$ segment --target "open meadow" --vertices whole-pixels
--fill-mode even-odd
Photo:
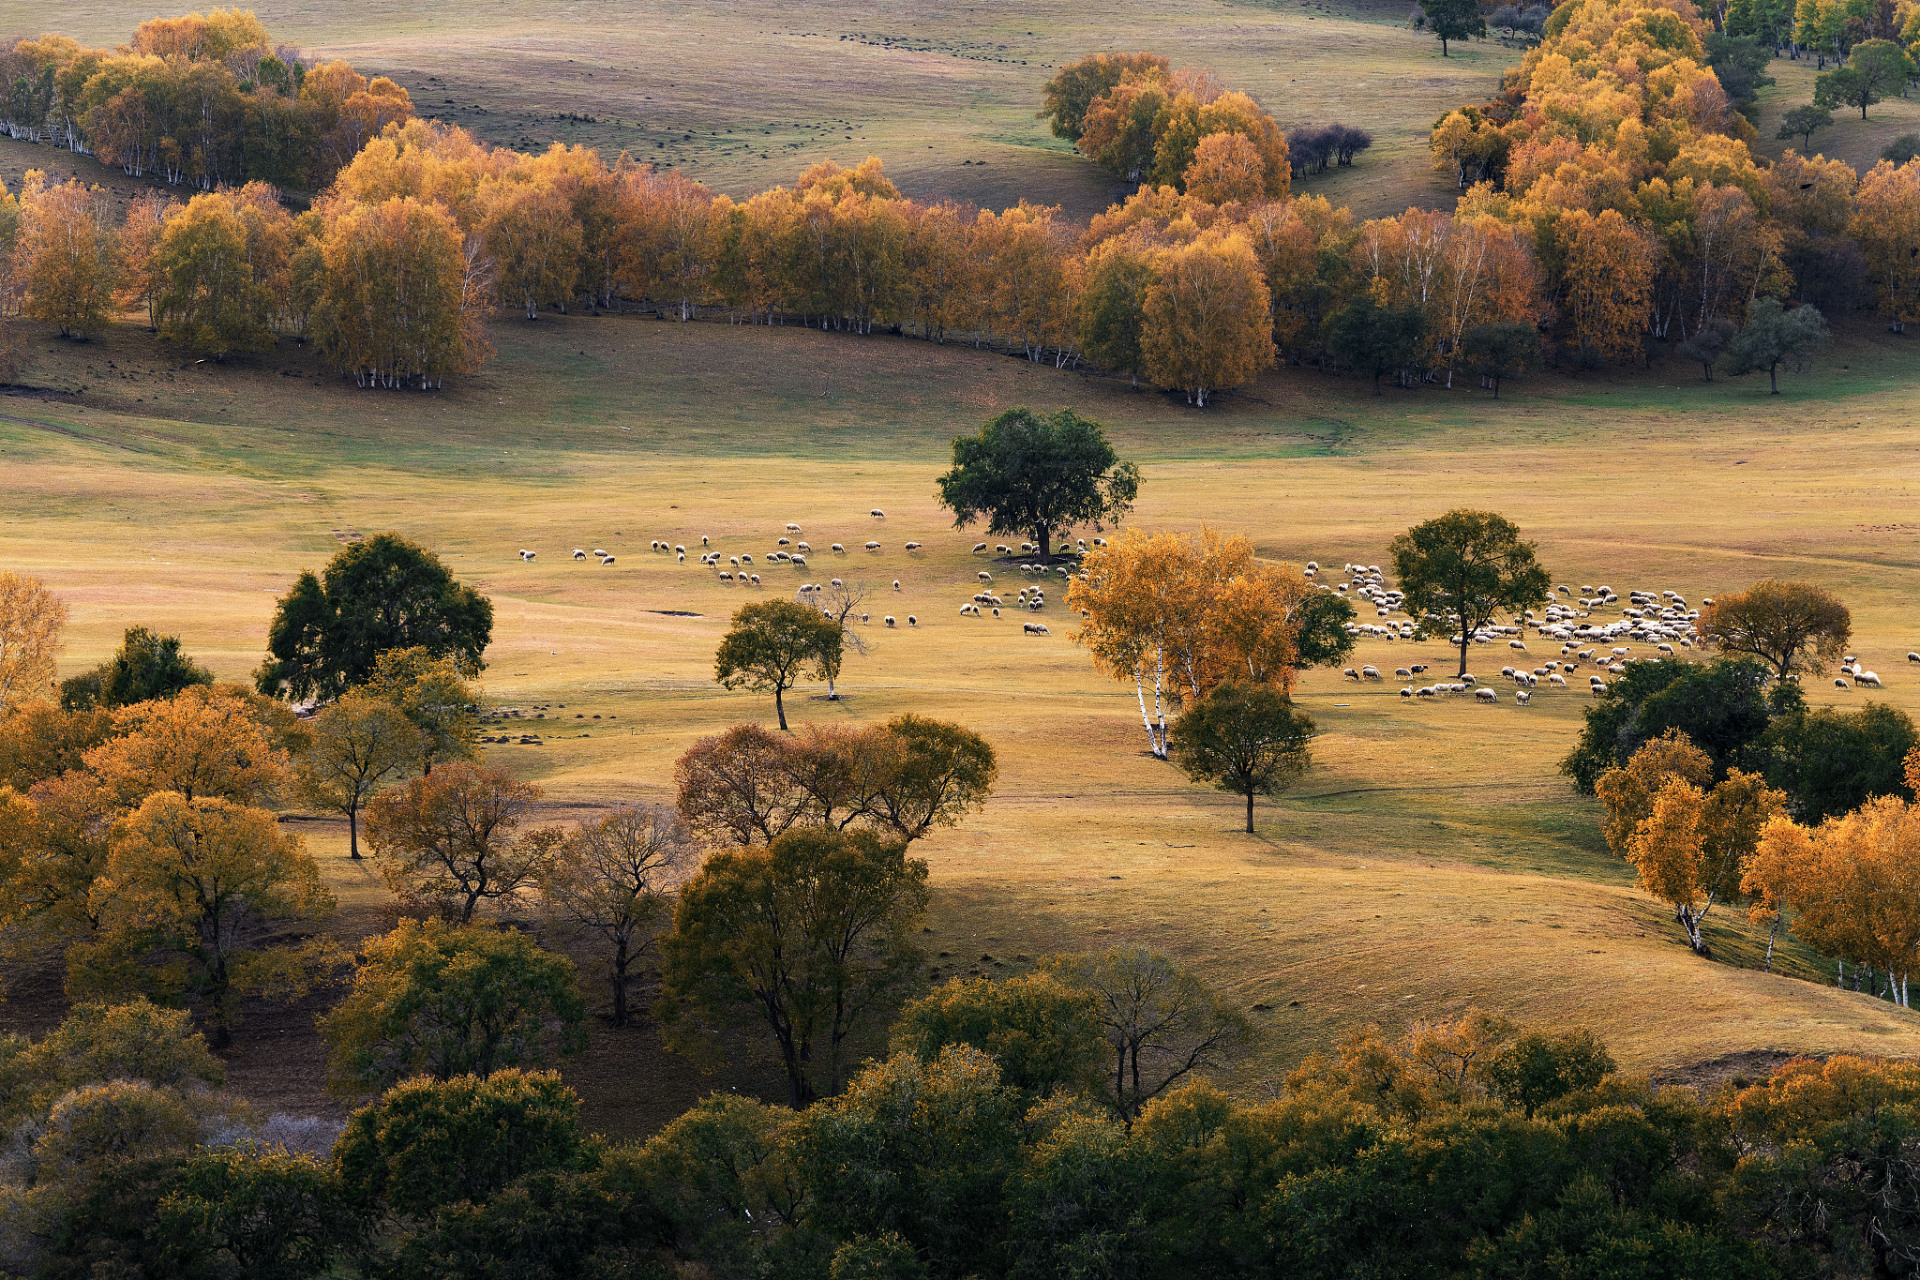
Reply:
[[[1861,323],[1806,377],[1701,381],[1673,360],[1647,371],[1518,381],[1497,401],[1468,388],[1369,395],[1366,381],[1283,368],[1203,412],[1125,384],[965,348],[777,328],[574,315],[494,324],[497,360],[438,394],[357,391],[299,347],[225,364],[184,362],[128,323],[83,344],[34,333],[22,381],[41,390],[0,400],[0,563],[41,576],[73,605],[62,676],[103,659],[133,623],[174,633],[222,679],[244,679],[259,660],[274,598],[354,535],[393,529],[434,548],[497,609],[484,692],[540,739],[488,745],[487,758],[541,784],[555,819],[623,800],[671,798],[673,761],[697,737],[742,720],[772,721],[770,703],[713,684],[712,651],[734,607],[832,574],[869,589],[872,653],[848,660],[839,701],[794,696],[795,723],[870,723],[909,710],[964,722],[1000,752],[1000,785],[985,811],[917,846],[933,867],[932,976],[1013,972],[1038,955],[1135,939],[1170,951],[1253,1011],[1264,1037],[1235,1080],[1251,1093],[1346,1029],[1491,1008],[1530,1022],[1590,1025],[1631,1069],[1673,1074],[1777,1051],[1920,1052],[1920,1022],[1887,1003],[1833,990],[1829,965],[1788,944],[1769,975],[1758,970],[1761,937],[1723,908],[1708,919],[1718,961],[1702,961],[1599,839],[1595,808],[1555,773],[1579,728],[1583,694],[1540,690],[1531,707],[1403,700],[1394,681],[1358,686],[1325,669],[1307,673],[1298,700],[1320,726],[1312,772],[1244,835],[1235,798],[1202,789],[1148,756],[1132,689],[1101,677],[1073,641],[1062,590],[1041,615],[1052,635],[1024,636],[1020,617],[960,617],[982,563],[933,500],[949,439],[1008,406],[1071,407],[1099,421],[1143,473],[1138,528],[1246,532],[1266,558],[1380,563],[1395,532],[1456,505],[1496,508],[1523,527],[1557,582],[1710,594],[1776,575],[1822,582],[1853,608],[1856,652],[1886,679],[1885,701],[1920,714],[1913,601],[1920,593],[1911,343]],[[771,1087],[752,1063],[702,1079],[656,1049],[652,1032],[597,1026],[590,1054],[570,1069],[598,1129],[649,1131],[710,1086]],[[255,1006],[235,1041],[234,1085],[274,1106],[325,1109],[311,1006],[293,1013]],[[763,555],[792,520],[815,547],[848,544],[802,571],[766,565],[758,592],[647,549],[651,539]],[[379,928],[388,900],[372,872],[347,861],[341,823],[297,822],[328,870],[347,938]],[[38,1028],[56,1020],[53,971],[16,983],[0,1018]],[[1442,647],[1362,641],[1354,663],[1446,662]],[[569,560],[573,547],[605,547],[613,565]],[[1862,696],[1809,687],[1816,704]]]

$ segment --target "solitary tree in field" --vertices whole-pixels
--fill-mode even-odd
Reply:
[[[816,609],[783,599],[746,604],[734,614],[731,627],[721,643],[715,658],[715,679],[727,688],[773,693],[780,729],[788,730],[782,695],[806,675],[829,680],[838,673],[844,646],[843,624]]]
[[[1275,688],[1234,681],[1219,686],[1202,699],[1189,705],[1171,729],[1171,758],[1189,777],[1246,797],[1246,832],[1254,833],[1254,796],[1274,796],[1297,780],[1309,765],[1314,722]]]
[[[1099,423],[1081,418],[1069,408],[1046,416],[1026,409],[1012,409],[989,421],[978,435],[953,440],[953,467],[938,480],[940,504],[954,513],[956,529],[985,517],[989,534],[1032,537],[1043,561],[1051,558],[1054,535],[1088,523],[1097,531],[1127,515],[1138,492],[1139,474],[1133,463],[1119,460]]]
[[[1817,77],[1814,98],[1815,104],[1822,107],[1841,105],[1860,108],[1862,120],[1867,119],[1867,108],[1889,96],[1901,94],[1914,67],[1906,52],[1892,40],[1864,40],[1851,49],[1847,65]]]
[[[1803,150],[1810,150],[1812,133],[1831,126],[1833,121],[1832,112],[1824,107],[1813,104],[1806,104],[1789,109],[1783,116],[1776,137],[1781,140],[1789,140],[1797,135],[1803,139]]]
[[[1725,652],[1753,655],[1772,665],[1780,680],[1797,673],[1819,674],[1827,663],[1843,655],[1851,636],[1850,610],[1835,596],[1817,585],[1768,579],[1755,584],[1746,591],[1722,595],[1702,610],[1697,629],[1704,642]]]
[[[254,675],[260,692],[291,699],[332,698],[372,677],[383,652],[421,646],[433,657],[452,657],[465,672],[477,671],[491,634],[492,606],[484,596],[457,581],[438,557],[395,533],[383,533],[341,549],[320,576],[303,571],[288,594],[280,599],[268,634],[269,657]]]
[[[1784,364],[1796,372],[1803,368],[1809,356],[1826,345],[1831,336],[1820,311],[1809,303],[1789,311],[1775,297],[1762,297],[1749,306],[1747,324],[1730,340],[1729,349],[1739,372],[1767,370],[1770,380],[1770,394],[1778,394],[1777,371]]]
[[[1464,41],[1470,37],[1486,37],[1486,25],[1476,0],[1425,0],[1421,6],[1428,27],[1442,44],[1443,56],[1449,56],[1448,45],[1450,41]]]
[[[1549,575],[1536,561],[1534,544],[1522,540],[1517,526],[1495,513],[1460,509],[1426,522],[1395,538],[1389,548],[1409,613],[1416,617],[1433,615],[1445,621],[1460,652],[1459,674],[1464,675],[1474,632],[1491,621],[1499,610],[1524,608],[1545,599],[1551,587]]]

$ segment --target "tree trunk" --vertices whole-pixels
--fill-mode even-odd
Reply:
[[[350,844],[350,859],[355,860],[361,860],[361,855],[358,850],[357,839],[357,811],[359,806],[357,800],[348,806],[347,813],[349,820]]]
[[[1780,916],[1776,912],[1768,937],[1764,971],[1771,972],[1771,961],[1774,950],[1777,931],[1780,920]]]
[[[1038,540],[1040,544],[1041,562],[1046,564],[1051,558],[1051,527],[1044,522],[1039,525],[1038,532]]]
[[[788,724],[784,714],[783,697],[783,688],[777,684],[775,689],[776,711],[779,727],[783,731],[788,731]]]
[[[1456,677],[1463,677],[1467,672],[1468,653],[1471,642],[1471,634],[1466,628],[1463,623],[1460,634],[1459,644],[1460,654],[1459,666]]]
[[[617,945],[612,975],[613,1015],[613,1025],[617,1028],[626,1028],[629,1022],[627,973],[629,962],[627,939],[622,938]]]
[[[1254,791],[1250,788],[1246,793],[1246,833],[1255,834],[1254,819]]]
[[[1770,394],[1778,395],[1777,380],[1777,364],[1770,366],[1769,370],[1770,378]]]

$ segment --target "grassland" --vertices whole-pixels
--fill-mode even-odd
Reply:
[[[1756,154],[1776,159],[1787,149],[1844,160],[1863,175],[1879,161],[1883,149],[1900,136],[1920,131],[1920,99],[1898,97],[1871,106],[1864,121],[1856,109],[1835,109],[1833,126],[1814,133],[1810,150],[1799,136],[1787,141],[1775,137],[1786,111],[1811,102],[1818,73],[1813,59],[1792,60],[1775,58],[1768,69],[1776,84],[1760,91],[1760,110],[1756,125],[1760,136],[1755,148]]]
[[[1306,186],[1369,217],[1452,202],[1451,189],[1431,173],[1425,139],[1432,120],[1454,105],[1487,97],[1516,53],[1493,41],[1458,46],[1444,59],[1435,40],[1406,27],[1407,6],[1391,0],[1277,0],[1270,4],[1199,0],[1088,6],[1052,0],[954,5],[908,0],[856,10],[818,0],[705,5],[682,0],[643,0],[619,6],[617,21],[602,7],[574,0],[556,4],[376,0],[344,6],[270,0],[254,7],[278,38],[394,78],[410,90],[420,111],[458,123],[492,142],[528,149],[560,139],[668,164],[736,197],[784,181],[823,157],[850,163],[878,154],[907,193],[1003,207],[1024,198],[1060,205],[1082,219],[1111,203],[1114,184],[1033,118],[1042,85],[1058,64],[1094,50],[1152,48],[1178,61],[1212,64],[1228,84],[1254,93],[1285,127],[1338,120],[1370,129],[1378,141],[1354,168],[1307,180]],[[53,16],[19,10],[0,30],[48,25],[98,45],[121,42],[154,10],[148,0],[73,0]]]
[[[543,784],[556,820],[619,800],[668,798],[672,761],[696,736],[772,709],[710,683],[712,646],[745,592],[646,549],[651,538],[762,554],[791,519],[815,545],[882,540],[882,552],[813,565],[872,589],[875,652],[848,665],[842,701],[796,700],[800,722],[874,721],[907,709],[961,720],[989,736],[1002,758],[1001,788],[983,814],[924,843],[935,887],[932,977],[1010,970],[1045,952],[1136,939],[1173,951],[1254,1010],[1267,1035],[1237,1079],[1253,1089],[1345,1029],[1491,1006],[1528,1020],[1593,1025],[1633,1068],[1665,1072],[1754,1051],[1920,1050],[1920,1023],[1885,1004],[1820,986],[1825,964],[1790,947],[1779,967],[1810,981],[1757,971],[1759,943],[1735,913],[1709,924],[1721,963],[1699,961],[1599,840],[1593,813],[1554,772],[1579,726],[1581,698],[1541,692],[1532,707],[1405,703],[1393,688],[1309,674],[1300,697],[1321,728],[1316,767],[1296,793],[1261,811],[1259,835],[1237,832],[1237,804],[1148,759],[1131,690],[1094,674],[1055,604],[1050,639],[958,614],[979,565],[931,497],[947,439],[1008,405],[1072,406],[1101,420],[1144,472],[1141,527],[1246,531],[1273,558],[1379,562],[1398,529],[1455,504],[1494,506],[1523,525],[1559,581],[1711,594],[1774,573],[1826,582],[1854,606],[1858,652],[1887,679],[1886,701],[1920,713],[1920,680],[1905,663],[1920,572],[1908,345],[1864,327],[1775,399],[1756,378],[1701,383],[1676,364],[1622,377],[1536,378],[1497,401],[1467,390],[1369,395],[1363,382],[1282,370],[1203,413],[1120,384],[952,346],[773,329],[575,316],[497,325],[498,361],[440,395],[355,391],[291,346],[260,360],[185,365],[129,325],[82,345],[36,335],[25,379],[43,390],[0,400],[0,563],[42,575],[74,604],[64,673],[100,659],[135,621],[175,632],[224,678],[243,678],[258,660],[274,596],[354,534],[393,528],[430,545],[495,601],[498,622],[485,687],[491,700],[538,717],[545,744],[490,746],[489,758]],[[601,1031],[575,1075],[605,1128],[644,1131],[712,1084],[763,1087],[754,1063],[705,1080],[660,1053],[648,1033]],[[243,1030],[234,1079],[269,1102],[321,1106],[309,1009],[258,1012]],[[386,901],[333,822],[301,822],[343,901],[342,934],[378,928]],[[56,1015],[53,972],[22,976],[0,1017],[29,1026]],[[1378,642],[1357,655],[1388,670],[1441,650]],[[613,567],[566,559],[575,545],[616,551]],[[880,614],[918,615],[919,627],[881,628]]]

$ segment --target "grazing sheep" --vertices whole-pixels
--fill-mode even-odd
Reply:
[[[1051,635],[1045,624],[1030,622],[1023,624],[1023,634],[1046,636]]]
[[[1567,682],[1564,676],[1556,673],[1548,675],[1548,681],[1550,686],[1565,688],[1567,687]]]
[[[1001,615],[1001,610],[998,606],[992,608],[992,614],[995,618],[999,618]]]
[[[523,548],[518,551],[519,557],[524,561],[531,561],[534,557],[535,553]]]
[[[571,553],[573,559],[577,561],[584,560],[587,556],[586,550],[576,548]]]
[[[977,579],[982,582],[989,583],[993,582],[993,577],[991,573],[987,571],[978,571],[977,575]]]
[[[988,543],[982,542],[975,545],[972,550],[975,555],[986,551],[988,547]]]
[[[1411,699],[1416,692],[1410,687],[1403,687],[1399,692],[1401,697]]]
[[[1857,671],[1854,682],[1859,685],[1875,688],[1882,687],[1880,677],[1872,671]]]
[[[756,586],[760,585],[761,580],[759,574],[752,574],[748,576],[751,583]]]
[[[1380,671],[1375,667],[1370,665],[1366,665],[1361,668],[1361,678],[1368,680],[1381,680]]]
[[[1669,656],[1674,656],[1675,652],[1674,646],[1668,643],[1661,643],[1656,646],[1657,651]]]
[[[1095,548],[1105,548],[1108,544],[1106,539],[1102,537],[1095,537],[1092,541]]]
[[[1515,700],[1518,705],[1530,705],[1531,691],[1521,690],[1515,693]]]
[[[805,567],[807,563],[805,556],[801,555],[790,556],[790,563],[799,567]]]
[[[890,628],[895,626],[895,618],[891,615],[886,615],[883,620],[886,626]]]
[[[777,540],[777,545],[783,547],[791,545],[790,539],[782,537]]]
[[[1592,684],[1591,691],[1596,698],[1603,697],[1607,692],[1608,687],[1606,683],[1595,679]]]
[[[843,586],[843,580],[837,577],[830,579],[830,585],[835,588],[839,588]]]
[[[743,554],[740,558],[741,564],[751,564],[754,558],[749,554]],[[777,554],[769,558],[777,559],[785,558]]]
[[[892,586],[895,591],[899,591],[902,590],[900,580],[893,580]]]
[[[910,627],[917,626],[917,617],[914,615],[907,615],[907,622]]]
[[[914,552],[919,550],[923,545],[917,541],[909,541],[904,544],[904,549],[909,552]]]
[[[662,545],[657,539],[649,541],[650,550],[656,551],[660,550]]]
[[[686,557],[684,551],[677,554],[677,561],[680,563],[684,563]]]
[[[1006,544],[997,544],[995,548],[996,553],[1004,555],[1011,554],[1011,550]]]
[[[801,541],[796,544],[799,551],[806,554],[811,554],[812,550],[811,546],[806,541]]]
[[[868,541],[865,545],[865,550],[872,552],[876,552],[880,550],[881,544],[876,541]]]
[[[1412,677],[1412,673],[1410,669],[1405,667],[1401,667],[1395,669],[1395,675],[1397,679],[1410,681]]]
[[[870,614],[863,612],[860,617],[861,622],[866,623],[870,622]]]
[[[1509,648],[1521,652],[1527,652],[1526,646],[1522,641],[1516,640],[1508,641]]]
[[[1844,690],[1851,688],[1845,679],[1835,677],[1834,682],[1835,687]]]
[[[960,605],[959,610],[961,615],[977,614],[978,606],[968,603]]]
[[[1424,674],[1428,669],[1428,664],[1411,664],[1409,670],[1415,674]]]
[[[1916,652],[1910,651],[1907,656],[1909,663],[1920,663],[1920,652]]]
[[[737,567],[740,565],[740,558],[737,556],[729,556],[729,562],[730,566]]]
[[[1496,703],[1498,699],[1497,691],[1491,688],[1479,688],[1474,690],[1475,701],[1486,703]]]
[[[602,566],[613,564],[615,561],[615,557],[609,553],[601,559]]]
[[[1852,665],[1858,662],[1857,656],[1852,654],[1848,654],[1843,657],[1843,664]]]
[[[870,516],[874,518],[885,518],[885,512],[879,508],[870,509]]]
[[[845,548],[843,544],[837,542],[830,545],[830,549],[833,553],[840,554],[845,554]]]
[[[801,530],[801,526],[796,523],[788,522],[784,527],[790,532],[798,532]]]
[[[1416,697],[1427,698],[1432,698],[1436,696],[1436,687],[1432,686],[1427,686],[1414,691]]]
[[[596,548],[592,550],[591,554],[597,557],[603,557],[608,554],[604,549]]]
[[[704,547],[709,545],[709,539],[707,535],[702,535],[701,542],[702,546]]]
[[[1343,678],[1350,679],[1358,681],[1360,678],[1357,672],[1354,668],[1349,667],[1343,670]]]
[[[687,548],[682,544],[676,544],[674,549],[677,554],[684,556]]]
[[[721,581],[731,582],[733,579],[733,574],[728,571],[720,571],[718,576]]]

